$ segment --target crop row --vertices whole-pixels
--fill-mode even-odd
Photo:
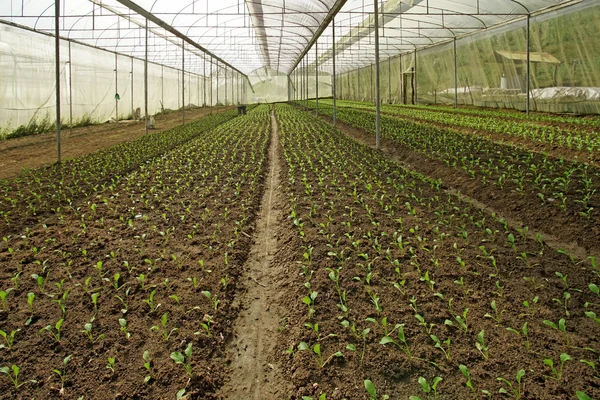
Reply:
[[[545,155],[503,144],[495,143],[479,136],[387,116],[381,116],[381,135],[413,151],[421,153],[432,159],[440,160],[448,167],[463,172],[465,176],[485,186],[494,187],[500,196],[505,196],[510,193],[516,193],[521,197],[544,208],[558,209],[566,217],[571,219],[574,225],[580,226],[591,235],[581,238],[585,246],[597,248],[600,237],[594,229],[600,222],[597,208],[600,201],[600,169],[590,165],[568,161],[562,158],[556,159]],[[373,112],[346,108],[339,108],[337,114],[338,119],[352,126],[373,134],[375,130],[375,116]],[[320,113],[331,115],[333,110],[328,107],[320,107]]]
[[[519,122],[531,123],[535,122],[542,125],[562,125],[572,130],[581,129],[591,132],[597,131],[600,127],[600,119],[596,117],[589,117],[567,116],[538,113],[533,113],[527,114],[520,111],[503,109],[499,110],[479,108],[467,108],[469,107],[450,108],[447,106],[435,106],[429,105],[425,106],[417,105],[393,105],[390,107],[412,109],[425,112],[429,111],[434,112],[443,112],[454,115],[458,114],[468,116],[487,118],[497,118],[505,120],[507,119]],[[360,107],[370,103],[351,101],[342,101],[340,104]]]
[[[597,130],[583,131],[577,126],[571,128],[541,125],[526,120],[516,121],[500,117],[477,116],[461,113],[451,113],[419,107],[420,108],[390,105],[382,105],[381,111],[389,115],[416,120],[427,123],[434,123],[449,128],[453,127],[457,128],[470,129],[480,132],[485,132],[512,137],[520,138],[532,141],[586,152],[591,159],[600,150],[600,135]],[[370,103],[351,103],[341,102],[340,106],[353,108],[374,110],[374,105]]]
[[[366,392],[355,389],[364,387],[372,399],[375,389],[380,398],[405,398],[410,395],[425,398],[479,398],[505,392],[514,398],[563,398],[585,389],[592,398],[600,394],[591,386],[597,376],[600,297],[597,290],[600,270],[594,257],[584,262],[549,249],[541,236],[534,240],[528,239],[527,229],[514,230],[495,215],[485,214],[440,189],[440,182],[403,169],[375,151],[352,140],[328,124],[290,106],[277,106],[287,178],[286,190],[289,201],[289,226],[296,232],[294,245],[297,263],[289,266],[301,274],[292,280],[296,289],[290,296],[299,304],[287,327],[288,369],[295,371],[291,378],[307,398],[333,394],[360,399]]]
[[[249,236],[260,202],[270,127],[268,107],[264,106],[220,126],[144,163],[140,167],[69,212],[60,211],[22,236],[6,237],[0,246],[0,340],[3,346],[0,380],[0,392],[39,398],[55,398],[60,394],[74,399],[83,394],[93,398],[120,397],[175,398],[176,392],[197,396],[212,392],[223,383],[225,337],[230,334],[230,322],[236,312],[231,306],[238,278],[250,246]],[[20,374],[15,376],[15,365]]]
[[[109,186],[118,184],[121,178],[144,162],[160,155],[173,148],[234,118],[236,114],[232,110],[222,113],[206,116],[198,121],[161,132],[146,135],[132,141],[123,143],[94,153],[84,157],[73,158],[47,168],[29,170],[10,180],[0,180],[0,231],[5,232],[16,232],[37,223],[51,213],[59,214],[61,209],[73,206],[79,199],[104,190]]]

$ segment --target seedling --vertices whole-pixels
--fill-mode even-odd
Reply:
[[[596,367],[596,362],[587,360],[580,360],[580,362],[585,364],[589,366],[594,371],[594,375],[598,378],[600,378],[600,372]],[[597,361],[600,362],[600,356]]]
[[[576,395],[578,400],[591,400],[593,399],[584,392],[578,391],[577,390]]]
[[[170,355],[171,359],[177,364],[181,364],[185,369],[187,374],[191,379],[192,375],[191,360],[193,349],[191,341],[187,346],[183,354],[180,352],[172,352]]]
[[[5,291],[0,291],[0,311],[3,311],[6,307],[6,300],[8,293],[12,290],[14,289],[10,288]]]
[[[506,310],[498,310],[495,299],[490,304],[491,307],[494,312],[493,314],[487,313],[484,316],[484,317],[493,319],[495,321],[499,324],[501,323],[502,315],[505,311]]]
[[[520,314],[520,318],[529,315],[534,316],[537,310],[537,305],[539,301],[539,296],[535,296],[531,301],[532,302],[526,301],[528,300],[522,302],[523,306],[531,313],[526,313]]]
[[[407,354],[407,356],[412,357],[411,355],[410,348],[407,342],[404,331],[404,324],[400,324],[398,327],[398,336],[399,342],[395,341],[391,336],[385,336],[380,340],[380,344],[385,345],[389,343],[393,343],[399,348]]]
[[[17,390],[24,385],[29,382],[33,383],[37,383],[37,381],[36,380],[32,380],[25,382],[19,383],[18,378],[20,372],[20,368],[16,365],[13,364],[9,370],[9,368],[5,366],[0,368],[0,373],[6,374],[13,384],[16,390]],[[12,375],[11,373],[12,370]]]
[[[321,347],[319,343],[315,343],[317,344],[313,345],[312,352],[316,361],[320,368],[322,368],[328,363],[335,357],[343,357],[343,354],[339,351],[332,354],[325,360],[321,352]],[[298,346],[298,351],[303,351],[310,350],[310,348],[306,342],[300,342]]]
[[[477,336],[476,348],[478,349],[485,359],[486,360],[488,360],[489,356],[488,351],[488,347],[485,342],[484,334],[484,330],[482,330]]]
[[[568,318],[570,316],[570,312],[568,310],[568,302],[571,297],[570,293],[568,292],[564,292],[563,295],[563,300],[554,298],[552,300],[562,305],[564,309],[565,313],[565,314]]]
[[[40,330],[40,333],[44,332],[42,331],[47,331],[56,342],[60,342],[61,336],[61,329],[64,322],[64,318],[63,320],[62,318],[56,322],[53,329],[52,325],[48,325]]]
[[[433,341],[434,343],[434,347],[440,349],[444,354],[447,360],[450,361],[451,357],[450,349],[451,343],[451,339],[450,337],[443,342],[442,343],[438,337],[434,335],[430,335],[430,337]]]
[[[437,387],[439,383],[443,381],[443,378],[439,377],[439,376],[434,378],[431,386],[428,381],[423,377],[421,376],[417,379],[422,391],[427,395],[428,400],[438,400],[437,391]],[[410,396],[408,400],[424,400],[417,396]]]
[[[150,354],[148,350],[144,351],[143,356],[144,363],[143,365],[146,370],[148,374],[144,379],[144,383],[147,383],[151,381],[152,377],[152,362],[150,358]]]
[[[202,291],[201,293],[210,300],[213,306],[214,311],[217,311],[218,306],[220,302],[218,295],[214,294],[213,296],[209,291]]]
[[[116,373],[115,372],[116,358],[114,358],[108,357],[107,360],[106,368],[111,370],[112,374]]]
[[[131,336],[131,334],[132,333],[128,332],[127,325],[127,320],[124,318],[120,318],[119,320],[120,330],[125,336],[128,340]]]
[[[4,339],[6,343],[6,345],[4,344],[0,344],[0,349],[5,348],[12,349],[16,334],[22,329],[16,329],[18,330],[14,330],[9,333],[7,333],[2,330],[0,330],[0,334]]]
[[[94,308],[94,314],[97,314],[98,310],[98,304],[97,304],[100,293],[99,292],[95,292],[90,295]]]
[[[39,291],[42,295],[44,292],[44,288],[46,279],[44,277],[37,274],[32,274],[31,277],[36,281],[38,288]]]
[[[600,326],[600,318],[598,318],[594,312],[588,311],[590,312],[585,312],[585,314],[586,316],[594,321]]]
[[[563,275],[562,273],[557,271],[558,272],[554,272],[556,273],[554,274],[562,280],[566,290],[569,290],[569,287],[567,279],[568,275],[568,274]]]
[[[72,355],[69,355],[63,359],[63,369],[62,371],[58,369],[53,369],[53,372],[57,374],[61,380],[61,393],[64,392],[64,386],[66,379],[66,368],[72,357]]]
[[[420,281],[425,282],[432,291],[434,290],[435,281],[431,280],[429,275],[429,271],[427,270],[424,275],[420,277]]]
[[[466,379],[466,386],[471,389],[471,390],[475,395],[476,391],[476,390],[471,380],[470,372],[469,371],[466,365],[460,364],[459,369]]]
[[[29,325],[33,320],[34,313],[33,306],[34,301],[35,297],[35,294],[31,292],[30,291],[27,295],[27,301],[29,306],[30,312],[30,316],[26,322],[24,323],[27,325]]]
[[[207,337],[211,338],[211,328],[213,319],[211,315],[205,314],[200,324],[205,333]],[[197,331],[199,332],[195,332],[195,335],[199,335],[203,332]]]
[[[160,307],[161,304],[160,303],[156,304],[154,300],[154,296],[156,292],[156,289],[155,289],[151,291],[151,292],[148,299],[142,301],[145,303],[149,306],[150,310],[150,313],[152,313],[156,311],[158,307]]]
[[[303,297],[302,301],[308,308],[308,316],[309,320],[311,319],[315,312],[314,305],[315,300],[318,296],[318,292],[314,291],[313,291],[308,295]]]
[[[431,323],[427,323],[424,319],[420,314],[415,314],[415,316],[414,316],[419,322],[419,323],[424,329],[427,334],[431,334],[431,332],[435,324]]]
[[[528,324],[529,323],[525,322],[522,327],[521,332],[515,329],[510,327],[506,328],[508,331],[515,333],[520,336],[522,334],[525,340],[525,343],[527,350],[530,350],[530,342],[528,336]]]
[[[502,382],[507,385],[508,389],[503,387],[499,389],[499,393],[512,395],[515,400],[520,400],[523,394],[523,390],[522,379],[525,374],[525,369],[520,369],[516,375],[516,385],[504,378],[498,376],[497,380]]]
[[[543,360],[543,363],[551,368],[553,375],[551,378],[555,379],[560,382],[562,378],[564,369],[564,365],[567,361],[572,360],[571,356],[563,352],[560,356],[560,365],[559,369],[555,368],[554,363],[552,358],[547,358]]]
[[[92,333],[93,327],[92,322],[90,321],[84,325],[84,329],[80,332],[86,334],[91,343],[95,343],[99,340],[103,340],[104,338],[104,334],[101,334],[94,339],[93,332]]]
[[[374,383],[370,380],[365,380],[364,383],[365,390],[366,390],[369,396],[369,400],[378,400],[376,389]],[[380,398],[383,400],[388,400],[390,397],[388,395],[384,395]]]
[[[568,347],[570,345],[570,341],[568,333],[566,329],[566,322],[564,318],[562,318],[558,321],[558,325],[548,320],[544,320],[543,323],[548,326],[563,334],[564,338],[565,338],[566,344]]]
[[[467,317],[469,309],[468,308],[463,311],[463,316],[457,316],[459,315],[454,316],[456,323],[448,319],[445,320],[444,324],[450,326],[457,327],[463,331],[465,333],[469,332],[468,331],[468,321]]]
[[[173,328],[169,331],[167,327],[168,319],[168,313],[165,312],[162,316],[161,319],[162,331],[159,326],[153,326],[149,329],[151,330],[161,332],[162,338],[163,336],[164,341],[168,341],[171,335],[179,329],[177,328]]]

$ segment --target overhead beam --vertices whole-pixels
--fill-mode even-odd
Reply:
[[[218,57],[176,29],[152,13],[147,11],[132,1],[128,0],[116,0],[121,4],[140,15],[174,35],[195,48],[209,55],[221,63],[233,69],[247,78],[247,75],[222,59]]]
[[[330,10],[326,17],[321,24],[303,51],[298,57],[290,69],[290,71],[294,70],[310,49],[329,25],[331,21],[335,16],[342,8],[346,4],[347,0],[337,0],[336,2]]]

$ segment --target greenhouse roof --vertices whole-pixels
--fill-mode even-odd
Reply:
[[[302,57],[308,56],[307,62],[314,63],[317,56],[310,50],[318,39],[318,61],[326,71],[333,54],[331,20],[335,15],[336,33],[336,52],[339,71],[344,71],[372,63],[375,57],[373,19],[374,3],[369,0],[222,0],[218,1],[172,0],[63,0],[59,26],[61,36],[93,46],[140,58],[145,58],[145,27],[148,22],[148,59],[153,62],[175,67],[181,66],[183,47],[186,55],[186,69],[201,72],[211,60],[205,54],[213,55],[212,61],[246,74],[259,68],[264,68],[288,74],[296,67]],[[426,47],[514,20],[543,10],[579,2],[571,0],[388,0],[379,2],[381,47],[380,54],[384,58]],[[16,24],[38,31],[54,33],[54,0],[5,0],[0,3],[0,21]]]

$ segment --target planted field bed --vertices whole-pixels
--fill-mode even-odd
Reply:
[[[375,150],[354,141],[329,124],[291,106],[277,106],[283,156],[285,189],[289,202],[287,226],[296,232],[286,248],[293,257],[288,263],[290,316],[280,338],[280,349],[285,352],[284,371],[298,390],[295,398],[387,398],[458,399],[479,398],[564,399],[578,396],[600,397],[598,361],[600,323],[599,268],[595,258],[580,260],[548,247],[542,238],[531,238],[526,229],[514,230],[502,218],[486,213],[444,190],[442,182],[403,168]],[[423,149],[437,156],[446,156],[435,138],[451,143],[447,133],[423,130],[421,134]],[[340,118],[354,124],[369,123],[369,113],[340,111]],[[486,176],[474,161],[475,177]],[[402,131],[410,144],[412,137],[410,127]],[[384,128],[391,137],[394,125]]]
[[[198,136],[235,117],[235,111],[228,111],[223,113],[207,116],[196,122],[161,132],[148,134],[132,141],[123,143],[91,154],[87,156],[74,158],[49,167],[29,170],[13,179],[0,180],[0,231],[5,234],[18,232],[39,223],[52,214],[60,214],[78,206],[77,201],[82,198],[100,192],[117,185],[123,177],[144,163]]]
[[[381,127],[382,136],[389,151],[418,171],[441,181],[443,186],[451,188],[475,199],[507,217],[518,219],[533,230],[555,235],[565,244],[573,244],[584,249],[564,248],[565,251],[583,257],[600,254],[600,169],[594,165],[534,151],[513,145],[495,142],[483,136],[383,114]],[[372,140],[375,132],[375,112],[350,108],[340,108],[337,115],[339,120],[349,127],[358,129]],[[320,107],[322,113],[332,116],[332,108]],[[517,131],[522,127],[515,123],[513,131]]]
[[[232,307],[237,281],[248,254],[253,226],[262,194],[262,184],[270,126],[267,106],[262,106],[237,119],[231,113],[219,114],[165,133],[150,135],[96,154],[68,161],[62,166],[32,171],[4,184],[1,208],[3,212],[3,240],[0,246],[0,361],[0,393],[2,398],[82,398],[89,399],[174,398],[187,395],[193,398],[211,398],[227,376],[225,345],[238,309]]]

